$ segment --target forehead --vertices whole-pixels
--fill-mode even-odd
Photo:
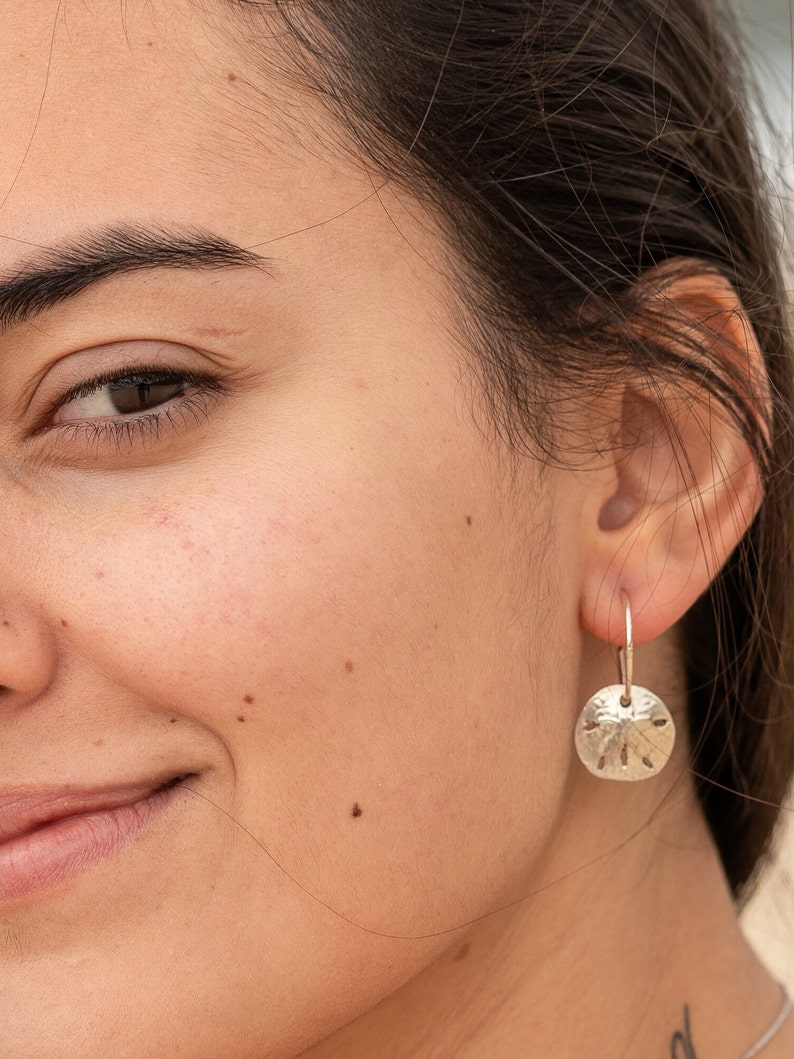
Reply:
[[[359,190],[313,144],[310,152],[300,145],[311,104],[245,66],[246,48],[234,37],[245,31],[220,2],[200,4],[189,0],[31,0],[0,0],[0,242],[1,271],[13,256],[15,239],[48,245],[80,229],[144,219],[188,226],[206,222],[247,246],[269,241],[326,219],[349,206]],[[240,203],[262,202],[255,218]]]

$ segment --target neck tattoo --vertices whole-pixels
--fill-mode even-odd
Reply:
[[[671,1059],[697,1059],[697,1054],[695,1050],[691,1035],[690,1017],[688,1004],[684,1006],[684,1029],[676,1031],[671,1041]]]
[[[785,1022],[792,1009],[792,1003],[785,989],[781,986],[782,1004],[774,1020],[761,1036],[739,1059],[754,1059],[779,1031]],[[692,1036],[689,1006],[685,1004],[683,1029],[676,1031],[671,1039],[670,1048],[670,1059],[698,1059]]]

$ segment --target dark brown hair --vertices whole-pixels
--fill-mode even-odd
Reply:
[[[791,601],[792,376],[775,231],[765,208],[732,38],[714,4],[703,0],[278,0],[262,5],[232,0],[249,29],[266,13],[279,19],[290,59],[379,171],[427,203],[441,220],[453,251],[451,277],[471,310],[470,344],[479,351],[498,422],[511,438],[553,454],[552,434],[540,397],[591,391],[619,372],[707,386],[740,423],[765,473],[765,499],[755,523],[713,585],[681,621],[692,752],[697,789],[735,894],[745,887],[766,849],[794,767],[794,714],[786,671]],[[653,271],[687,262],[698,271],[713,269],[733,284],[760,341],[772,387],[771,444],[742,382],[703,332],[685,348],[659,327],[636,326],[648,313],[641,280]]]

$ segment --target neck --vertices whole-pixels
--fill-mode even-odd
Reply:
[[[576,774],[550,845],[532,871],[531,896],[451,936],[449,948],[412,981],[306,1055],[318,1059],[365,1055],[378,1059],[428,1059],[441,1057],[511,1059],[516,1055],[553,1055],[557,1059],[580,1059],[581,1055],[691,1059],[740,1059],[773,1021],[780,1006],[780,993],[746,944],[715,852],[683,769],[671,763],[664,775],[640,785],[609,784]],[[777,1049],[790,1039],[786,1032],[764,1050],[764,1059],[787,1054]]]

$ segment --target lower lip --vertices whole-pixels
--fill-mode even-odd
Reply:
[[[172,802],[178,788],[172,786],[159,789],[138,801],[107,810],[68,817],[0,844],[0,903],[27,897],[55,887],[100,862],[108,859],[140,837]]]

